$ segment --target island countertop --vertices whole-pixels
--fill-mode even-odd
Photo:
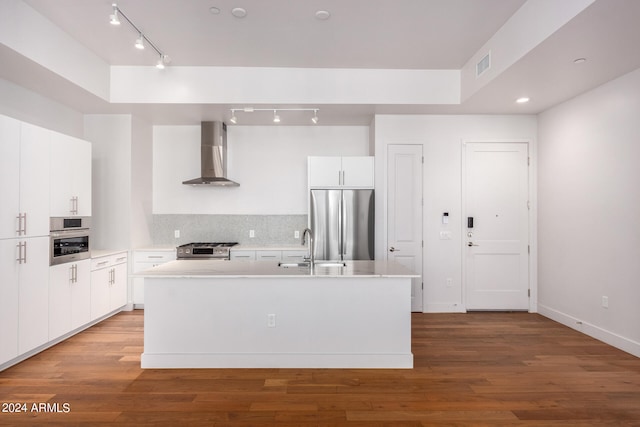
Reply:
[[[172,278],[189,278],[222,277],[228,278],[289,277],[311,278],[316,277],[355,277],[359,278],[370,277],[403,277],[410,278],[420,276],[397,262],[384,260],[366,261],[344,261],[345,267],[328,267],[315,265],[312,271],[309,267],[281,267],[277,261],[251,261],[207,260],[175,260],[135,274],[138,277],[159,278],[163,277]]]

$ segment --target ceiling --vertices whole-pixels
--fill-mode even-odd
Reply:
[[[527,0],[160,0],[118,0],[118,6],[158,49],[171,58],[170,66],[220,66],[397,69],[460,69]],[[471,98],[460,105],[317,105],[322,124],[368,124],[373,114],[536,113],[640,66],[640,49],[633,45],[640,37],[640,0],[598,0],[588,8]],[[159,55],[150,48],[140,51],[134,48],[135,31],[125,24],[115,28],[107,23],[112,9],[111,0],[24,0],[29,5],[111,65],[153,66]],[[27,71],[29,62],[1,49],[2,57],[11,59],[13,66],[6,66],[1,76],[85,113],[129,112],[140,115],[157,124],[181,124],[228,117],[232,105],[156,104],[112,105],[74,88],[68,82],[39,85]],[[514,106],[512,93],[524,88],[534,101],[525,106]],[[235,7],[245,9],[246,17],[236,18],[232,12]],[[330,18],[322,21],[315,16],[318,11],[329,11]],[[585,56],[587,63],[576,66],[572,59]],[[274,107],[310,107],[283,105]]]

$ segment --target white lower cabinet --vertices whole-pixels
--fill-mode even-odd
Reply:
[[[308,250],[290,250],[286,249],[282,250],[266,249],[249,250],[245,249],[233,250],[232,248],[230,256],[230,260],[245,260],[274,261],[297,262],[303,261],[308,254]]]
[[[230,256],[230,260],[248,260],[246,261],[256,260],[256,251],[254,250],[237,250],[231,249]]]
[[[105,315],[126,305],[127,301],[127,253],[123,252],[102,257],[92,259],[91,270],[91,293],[90,316],[91,320],[95,320]]]
[[[282,251],[278,250],[257,250],[256,253],[256,260],[263,261],[268,261],[272,260],[274,261],[278,261],[282,260]]]
[[[176,259],[176,250],[159,250],[155,251],[151,250],[140,251],[134,251],[133,258],[134,258],[133,273],[140,272],[156,266]],[[132,298],[135,309],[144,306],[144,278],[133,278],[132,282],[133,292]]]
[[[91,297],[90,276],[91,260],[87,259],[82,261],[62,264],[50,267],[49,278],[49,340],[53,340],[90,322],[90,301]]]

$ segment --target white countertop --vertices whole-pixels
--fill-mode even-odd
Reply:
[[[382,260],[370,261],[345,261],[346,267],[329,267],[315,266],[312,273],[308,267],[279,267],[277,261],[233,261],[211,260],[175,260],[135,274],[139,277],[160,278],[194,278],[217,277],[231,278],[282,277],[338,277],[342,278],[351,277],[419,277],[419,275],[405,267],[395,262]]]

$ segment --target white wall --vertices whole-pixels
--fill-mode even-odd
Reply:
[[[182,181],[200,176],[200,126],[155,126],[153,130],[153,214],[222,214],[291,215],[307,213],[307,156],[369,155],[369,132],[367,126],[228,126],[228,178],[240,183],[240,187],[229,188],[217,187],[196,187],[183,185]]]
[[[424,157],[423,190],[424,200],[423,221],[424,250],[423,254],[424,312],[451,312],[464,311],[462,296],[462,194],[461,172],[462,144],[463,140],[488,141],[525,140],[530,142],[530,152],[535,158],[536,128],[536,116],[485,116],[481,115],[447,116],[396,116],[380,115],[375,117],[376,171],[386,170],[388,144],[422,144]],[[386,259],[386,176],[382,173],[376,173],[376,259]],[[442,229],[452,231],[452,240],[440,240],[439,234]],[[442,212],[449,212],[450,223],[446,226],[441,223]],[[446,278],[453,278],[453,286],[447,287]]]
[[[39,94],[8,81],[0,79],[0,114],[1,114],[48,129],[83,139],[83,115],[79,112],[56,102]]]
[[[539,115],[539,306],[540,312],[597,338],[640,356],[640,172],[640,69],[553,108]],[[602,296],[607,296],[609,308],[602,307]]]

